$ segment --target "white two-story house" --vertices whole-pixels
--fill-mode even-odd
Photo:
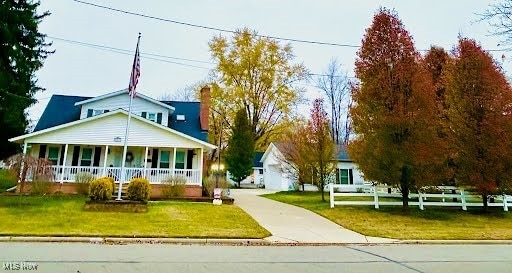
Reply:
[[[125,89],[96,97],[88,97],[53,95],[38,122],[33,132],[10,139],[10,141],[22,144],[24,152],[36,157],[50,159],[53,163],[54,181],[60,183],[59,187],[62,192],[72,192],[76,174],[84,172],[91,173],[94,177],[111,176],[118,182],[121,176],[122,156],[130,96]],[[134,177],[145,177],[154,185],[153,194],[159,195],[157,185],[170,176],[181,176],[187,178],[187,187],[186,194],[190,196],[200,196],[202,183],[205,154],[217,147],[207,142],[210,89],[205,86],[201,91],[201,102],[159,101],[139,93],[133,100],[127,145],[125,176],[127,182]]]

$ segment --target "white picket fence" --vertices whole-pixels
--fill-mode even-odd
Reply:
[[[349,185],[329,184],[330,202],[330,207],[349,205],[373,205],[377,210],[381,205],[402,206],[402,201],[395,201],[381,200],[382,197],[393,198],[401,198],[402,194],[396,191],[388,194],[388,187],[384,186],[364,185]],[[460,207],[464,210],[467,210],[467,207],[479,207],[484,206],[479,196],[466,194],[464,190],[453,187],[437,187],[438,190],[443,191],[440,193],[410,193],[409,198],[417,198],[419,201],[408,201],[409,206],[418,206],[422,211],[427,206],[449,206]],[[503,211],[509,211],[509,207],[512,207],[512,196],[508,195],[503,195],[496,198],[494,203],[488,203],[488,207],[503,207]],[[373,197],[373,201],[335,200],[335,197]],[[455,190],[457,193],[444,193],[448,190],[451,191]],[[473,202],[476,198],[479,202]],[[355,188],[357,192],[353,192]],[[433,198],[436,200],[428,200]],[[457,200],[455,203],[453,199]]]

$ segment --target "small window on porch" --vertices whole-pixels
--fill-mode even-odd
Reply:
[[[183,151],[176,151],[176,156],[175,169],[185,169],[185,152]]]
[[[169,162],[170,156],[170,152],[168,151],[161,151],[160,154],[160,163],[159,168],[164,168],[168,169],[170,165],[170,160]]]
[[[83,148],[82,150],[82,154],[81,159],[80,166],[91,166],[92,160],[92,148]]]
[[[57,147],[49,147],[48,150],[48,161],[49,159],[52,163],[52,165],[58,165],[59,153],[59,148]]]

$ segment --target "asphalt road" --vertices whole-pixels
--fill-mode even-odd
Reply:
[[[108,245],[77,243],[0,243],[0,272],[95,272],[220,272],[224,273],[237,272],[409,272],[512,272],[512,245],[388,245],[366,246],[357,245],[337,246],[229,246],[144,244]],[[17,267],[25,266],[25,270],[13,270]],[[11,266],[11,270],[4,267]]]

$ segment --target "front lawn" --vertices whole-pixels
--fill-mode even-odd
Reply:
[[[16,186],[17,182],[17,177],[10,171],[6,169],[0,169],[0,193],[14,186]]]
[[[490,208],[490,213],[481,213],[481,208],[468,208],[468,211],[463,211],[459,208],[451,207],[426,207],[423,212],[416,206],[411,206],[409,212],[404,213],[400,207],[394,206],[381,206],[380,210],[370,206],[337,206],[333,209],[329,209],[328,192],[326,196],[327,202],[321,202],[321,194],[317,192],[281,192],[273,194],[263,195],[270,199],[302,207],[317,213],[342,226],[368,236],[383,237],[401,239],[512,239],[512,212],[505,212],[499,207]],[[337,200],[344,200],[337,196]]]
[[[92,212],[82,210],[87,199],[83,197],[47,197],[25,196],[0,196],[0,235],[47,236],[90,236],[113,237],[166,237],[215,238],[262,238],[271,235],[253,219],[237,206],[227,205],[217,206],[207,203],[177,202],[149,202],[148,213]]]

